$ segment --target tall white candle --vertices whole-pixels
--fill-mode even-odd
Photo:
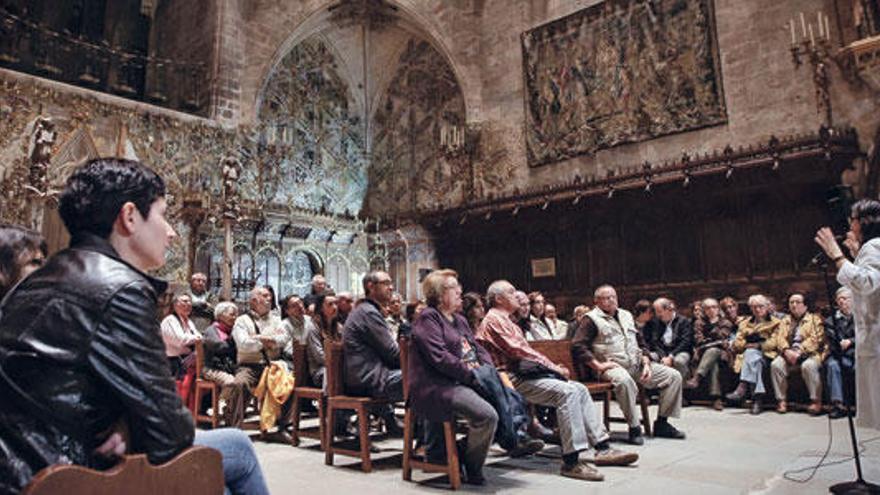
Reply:
[[[823,32],[823,27],[822,14],[820,10],[818,13],[817,11],[817,23],[818,35],[819,39],[822,39],[824,35]]]
[[[814,33],[812,28],[812,24],[811,23],[808,27],[808,31],[810,42],[810,46],[814,48],[815,44]]]
[[[804,14],[803,12],[800,12],[800,19],[802,27],[802,34],[805,39],[807,36],[807,32],[805,19]]]
[[[793,46],[794,44],[795,46],[796,42],[795,23],[793,18],[789,21],[789,25],[791,33],[791,42]]]
[[[831,38],[829,26],[829,19],[827,15],[823,15],[824,20],[825,32],[826,37],[829,41]]]

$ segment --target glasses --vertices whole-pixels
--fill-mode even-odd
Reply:
[[[393,282],[390,280],[381,280],[375,283],[382,285],[391,285]]]

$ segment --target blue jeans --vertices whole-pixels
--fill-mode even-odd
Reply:
[[[843,372],[846,372],[850,376],[854,374],[854,363],[852,359],[843,355],[840,359],[833,357],[829,357],[826,361],[826,366],[827,378],[831,402],[844,402],[843,387]]]
[[[249,437],[239,429],[229,428],[216,429],[218,430],[205,431],[197,430],[195,435],[194,444],[208,447],[218,450],[222,456],[222,464],[225,483],[227,493],[247,495],[268,495],[269,491],[265,483],[259,463]]]

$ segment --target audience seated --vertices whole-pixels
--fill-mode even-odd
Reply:
[[[568,372],[531,347],[517,324],[510,318],[520,307],[520,298],[516,297],[516,289],[509,282],[501,280],[490,284],[486,297],[490,308],[478,331],[477,340],[488,350],[499,369],[506,370],[510,375],[516,390],[531,403],[555,408],[562,443],[563,463],[561,475],[590,481],[601,481],[604,476],[579,458],[580,453],[592,446],[596,451],[594,464],[599,465],[629,465],[637,460],[638,454],[618,451],[610,448],[608,434],[599,417],[598,412],[586,387],[581,383],[569,380]]]
[[[655,315],[652,303],[644,298],[635,303],[633,310],[634,323],[637,330],[642,334],[642,338],[647,342],[653,337],[645,333],[651,329],[649,323],[654,320]]]
[[[167,359],[172,376],[181,379],[188,371],[194,367],[194,345],[196,341],[202,340],[202,336],[196,328],[194,323],[189,317],[192,311],[192,307],[189,295],[185,293],[174,295],[172,313],[163,319],[160,326]]]
[[[824,360],[828,354],[825,332],[821,317],[810,312],[803,294],[795,293],[790,296],[788,301],[790,313],[782,319],[782,334],[778,342],[780,354],[771,362],[771,367],[774,389],[777,401],[777,412],[784,414],[787,410],[787,380],[790,372],[799,368],[808,390],[811,402],[807,412],[813,415],[822,413],[822,380],[820,372]]]
[[[660,437],[683,439],[686,435],[667,422],[669,417],[680,417],[682,398],[682,378],[679,372],[673,368],[651,361],[642,336],[636,329],[634,319],[629,311],[619,308],[615,289],[608,284],[597,288],[594,293],[594,301],[596,305],[579,326],[573,340],[573,351],[576,359],[593,369],[602,380],[611,382],[615,388],[615,395],[629,426],[629,442],[638,445],[643,444],[640,412],[637,406],[638,384],[650,389],[660,389],[659,414],[653,425],[654,435]]]
[[[323,293],[327,288],[326,280],[323,275],[317,274],[313,276],[311,283],[310,293],[303,298],[304,306],[308,315],[313,315],[315,310],[315,298]]]
[[[250,371],[246,368],[237,368],[237,357],[235,341],[232,337],[232,330],[238,314],[238,308],[233,302],[220,302],[214,308],[215,320],[204,332],[205,366],[203,374],[204,379],[217,383],[221,389],[220,398],[224,405],[223,414],[223,421],[226,426],[240,427],[244,417],[244,402],[249,384],[249,375]]]
[[[473,334],[475,335],[480,324],[485,316],[485,306],[483,300],[483,296],[475,292],[467,292],[462,297],[462,313],[466,319]]]
[[[567,330],[565,338],[569,340],[573,338],[575,332],[578,326],[583,319],[590,310],[590,308],[586,305],[579,305],[574,308],[572,320],[568,322]]]
[[[494,437],[499,418],[495,408],[486,399],[476,370],[482,367],[492,367],[491,357],[475,340],[467,321],[457,312],[461,307],[461,291],[456,272],[449,270],[437,270],[427,275],[422,285],[428,306],[414,323],[412,334],[412,347],[409,363],[409,392],[410,404],[414,411],[431,422],[444,422],[460,416],[468,422],[467,439],[462,454],[465,482],[480,485],[484,483],[482,468]]]
[[[550,328],[546,320],[545,313],[546,306],[544,297],[542,293],[536,291],[528,294],[529,308],[529,324],[530,332],[527,336],[527,340],[553,340],[553,332]]]
[[[558,340],[565,339],[568,332],[568,323],[563,320],[558,319],[556,307],[552,304],[545,304],[545,321],[551,333],[552,338]]]
[[[52,464],[75,464],[95,468],[108,467],[121,453],[145,453],[152,464],[164,463],[195,442],[221,451],[226,487],[233,493],[263,494],[267,491],[256,456],[246,435],[234,429],[195,432],[192,416],[178,397],[168,367],[157,318],[157,296],[166,290],[166,284],[145,273],[163,266],[167,249],[176,234],[165,218],[165,187],[161,178],[145,166],[133,161],[112,158],[93,160],[73,172],[59,200],[59,213],[71,236],[71,247],[52,257],[45,266],[24,279],[4,300],[0,322],[0,455],[0,493],[17,493],[40,470]]]
[[[44,264],[47,255],[47,246],[45,241],[37,232],[18,226],[0,223],[0,300],[22,279]]]
[[[766,391],[763,379],[764,370],[768,367],[770,362],[778,356],[782,349],[779,339],[784,338],[784,329],[781,321],[770,314],[770,302],[765,296],[758,294],[749,297],[748,304],[753,316],[740,322],[732,348],[737,355],[734,364],[734,372],[739,374],[739,383],[736,390],[727,395],[726,399],[732,402],[739,402],[748,396],[752,396],[751,414],[760,414],[762,407],[762,397]]]
[[[329,339],[335,341],[342,341],[340,324],[337,318],[337,301],[332,292],[325,292],[315,298],[316,311],[315,315],[308,319],[308,331],[306,337],[306,352],[309,374],[313,385],[317,387],[324,387],[325,363],[324,340]]]
[[[208,280],[206,274],[199,272],[195,272],[190,279],[190,286],[188,294],[192,305],[192,313],[191,318],[198,331],[203,332],[214,320],[214,308],[217,303],[217,297],[208,290]]]
[[[383,314],[383,309],[390,301],[393,288],[390,276],[382,271],[371,271],[363,278],[365,297],[354,309],[347,319],[343,333],[343,350],[345,361],[344,377],[347,393],[384,399],[394,402],[403,400],[403,389],[399,347],[394,339]],[[393,414],[393,409],[389,407],[381,411],[388,433],[394,436],[402,435],[402,424]]]
[[[403,324],[406,323],[403,317],[402,297],[398,292],[393,292],[388,303],[385,307],[385,314],[386,322],[393,338],[396,341],[399,336],[400,329]]]
[[[685,384],[685,388],[696,389],[704,378],[709,378],[709,395],[713,402],[713,408],[717,410],[723,410],[721,376],[722,363],[730,363],[732,357],[730,350],[730,337],[733,332],[733,324],[721,314],[719,301],[712,298],[705,298],[701,304],[701,317],[694,320],[694,362],[699,363],[693,375]]]
[[[281,300],[280,307],[283,313],[282,328],[289,334],[289,340],[284,351],[284,355],[293,356],[292,346],[293,342],[305,345],[307,334],[305,308],[303,301],[298,295],[288,295]]]
[[[282,351],[291,337],[282,327],[280,317],[270,311],[270,292],[264,287],[256,287],[249,294],[249,311],[239,316],[234,323],[232,334],[237,350],[238,369],[235,375],[245,378],[250,389],[256,388],[265,368],[273,361],[280,359]],[[278,421],[278,432],[275,438],[283,443],[291,441],[285,429],[288,422],[287,411],[290,404],[286,404]],[[262,432],[265,439],[272,439],[264,429]]]
[[[830,414],[831,418],[839,418],[847,415],[844,408],[846,404],[853,405],[853,397],[845,397],[844,383],[854,384],[855,374],[855,327],[852,309],[852,291],[848,288],[842,287],[835,293],[835,299],[838,309],[830,317],[825,320],[825,329],[830,351],[826,363],[827,378],[832,410]]]
[[[650,337],[647,342],[651,360],[676,369],[684,379],[689,376],[690,363],[694,345],[693,340],[693,328],[690,320],[677,312],[675,302],[662,296],[654,301],[653,306],[656,317],[651,324],[653,328],[649,333]]]
[[[351,292],[343,291],[337,293],[336,297],[337,301],[337,319],[340,325],[344,325],[347,318],[354,306],[354,299]]]
[[[736,299],[730,296],[726,296],[720,300],[720,305],[725,318],[733,324],[734,335],[738,329],[741,322],[747,318],[747,317],[739,315],[739,304]]]

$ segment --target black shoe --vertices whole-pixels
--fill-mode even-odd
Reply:
[[[839,406],[834,406],[829,414],[830,419],[838,419],[843,418],[847,416],[847,414],[846,410]]]
[[[761,414],[762,410],[762,404],[760,398],[756,397],[754,397],[752,402],[750,410],[750,414],[754,415],[758,415]]]
[[[285,430],[281,429],[281,430],[271,433],[265,432],[261,432],[260,439],[268,443],[275,443],[292,444],[293,442],[292,436]]]
[[[686,434],[676,428],[666,421],[661,422],[656,420],[654,423],[654,436],[656,437],[676,439],[686,439]]]
[[[640,426],[630,427],[628,438],[628,443],[634,445],[644,445],[644,438],[642,435],[642,431]]]
[[[744,399],[747,392],[745,384],[741,382],[739,386],[732,392],[725,395],[726,400],[731,403],[740,403]]]
[[[532,455],[542,450],[546,444],[541,440],[527,437],[519,442],[515,447],[507,452],[508,456],[512,458],[517,458]]]
[[[462,481],[467,484],[479,486],[485,485],[486,481],[485,477],[483,476],[482,471],[478,471],[472,472],[466,468],[464,468],[465,474]]]
[[[394,417],[390,417],[385,419],[385,428],[388,436],[393,437],[403,437],[404,433],[403,423],[398,418]]]

